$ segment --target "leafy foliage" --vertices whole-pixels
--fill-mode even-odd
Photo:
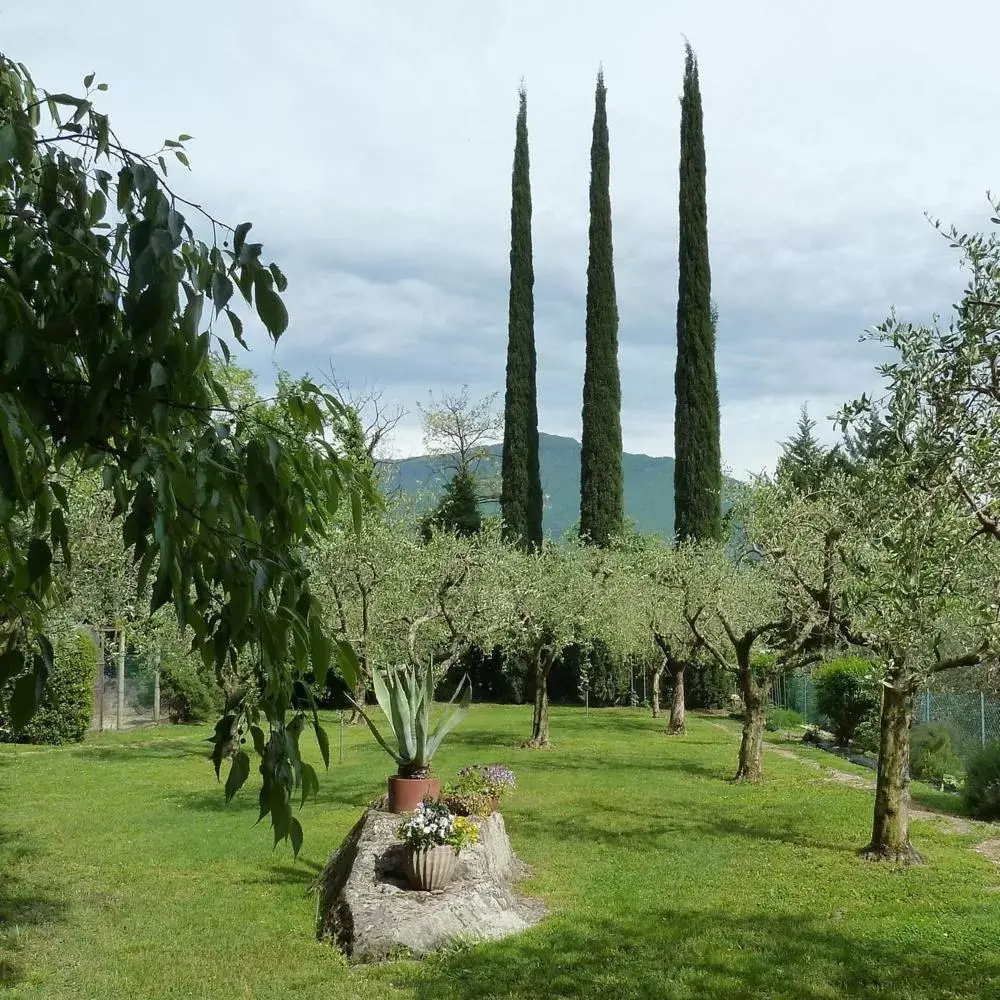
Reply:
[[[434,529],[451,532],[460,536],[474,535],[482,529],[483,520],[480,510],[476,480],[467,469],[457,471],[449,481],[442,496],[433,510],[422,522],[421,531],[425,541],[429,539]]]
[[[803,405],[794,435],[780,445],[782,450],[776,468],[776,479],[789,481],[797,489],[806,493],[812,493],[819,489],[827,477],[843,464],[839,447],[830,449],[820,444],[813,432],[817,423],[809,416],[807,407]]]
[[[963,793],[965,806],[971,815],[984,820],[1000,820],[1000,742],[987,744],[967,761]]]
[[[161,666],[161,706],[172,721],[178,723],[205,722],[218,715],[224,705],[224,697],[218,686],[213,672],[206,670],[201,662],[191,656],[175,656],[164,660]]]
[[[291,813],[291,792],[302,783],[296,741],[310,716],[288,712],[297,679],[311,666],[325,672],[331,655],[310,593],[301,543],[322,535],[342,496],[349,494],[357,517],[370,490],[354,465],[340,456],[324,435],[328,423],[343,407],[309,382],[285,401],[300,433],[288,434],[268,422],[266,408],[235,406],[212,370],[212,347],[229,357],[229,340],[217,321],[224,315],[233,340],[245,346],[238,300],[253,308],[273,341],[283,334],[289,321],[281,296],[287,283],[278,265],[263,263],[261,244],[249,241],[250,222],[228,228],[173,192],[166,179],[168,158],[187,167],[186,136],[167,141],[159,154],[144,157],[126,148],[91,98],[90,78],[85,98],[38,91],[25,68],[0,55],[0,262],[0,620],[7,623],[2,679],[14,678],[19,704],[38,703],[52,659],[51,646],[42,633],[35,639],[36,654],[24,655],[54,589],[54,552],[71,562],[65,475],[79,468],[97,470],[121,530],[122,545],[137,566],[138,590],[151,586],[151,612],[169,604],[200,655],[218,671],[245,650],[255,657],[254,698],[233,700],[214,735],[216,769],[239,726],[251,727],[264,781],[260,816],[270,816],[276,840],[290,837],[297,852],[302,829]],[[234,793],[250,770],[244,753],[235,759],[226,794]]]
[[[801,713],[788,709],[772,709],[768,711],[765,725],[766,731],[775,732],[787,730],[795,730],[805,725],[805,718]]]
[[[4,724],[2,739],[18,742],[45,744],[58,744],[82,741],[92,722],[94,707],[94,688],[98,663],[97,648],[91,637],[84,632],[61,636],[54,643],[54,664],[41,705],[26,725],[18,731],[13,731]],[[13,693],[9,684],[4,692],[4,703],[0,712],[4,720],[10,720],[12,713],[10,702]]]
[[[876,665],[870,661],[855,657],[843,657],[826,663],[812,673],[816,698],[816,706],[820,714],[830,720],[836,740],[844,747],[851,742],[858,726],[866,717],[877,715],[880,705],[880,678]]]
[[[955,750],[953,734],[945,724],[933,722],[915,727],[911,735],[910,764],[910,773],[915,778],[942,787],[956,788],[965,768]]]

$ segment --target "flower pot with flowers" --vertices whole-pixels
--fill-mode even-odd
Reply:
[[[499,764],[482,765],[474,764],[466,767],[459,771],[457,781],[448,785],[444,794],[445,801],[457,815],[487,817],[498,809],[500,800],[505,792],[516,787],[516,778],[514,772],[506,766]]]
[[[453,880],[461,850],[478,842],[479,831],[475,821],[467,817],[457,816],[441,801],[426,801],[420,803],[414,813],[397,829],[397,834],[406,844],[406,872],[412,888],[425,891],[441,891]]]
[[[372,671],[372,686],[391,733],[390,738],[384,737],[362,705],[350,699],[380,745],[397,763],[397,774],[388,778],[388,810],[395,813],[410,813],[424,798],[436,798],[440,791],[440,781],[430,775],[431,761],[442,741],[468,711],[472,696],[468,676],[464,677],[436,724],[432,718],[433,699],[435,686],[432,665],[426,667],[408,666],[383,671],[377,668]],[[352,691],[358,687],[357,664],[347,656],[341,663],[341,673]]]

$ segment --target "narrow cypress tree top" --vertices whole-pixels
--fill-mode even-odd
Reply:
[[[622,530],[624,515],[622,462],[621,395],[618,361],[618,316],[614,272],[610,184],[610,158],[604,75],[600,70],[597,78],[591,156],[589,255],[586,312],[586,354],[582,419],[580,535],[593,543],[603,545]]]
[[[679,539],[709,539],[721,536],[721,490],[722,486],[719,405],[715,359],[715,320],[712,308],[706,189],[706,161],[698,67],[694,52],[687,44],[683,92],[681,103],[677,335],[677,361],[675,373],[675,526]]]
[[[509,322],[505,398],[505,418],[502,463],[501,511],[507,536],[527,548],[537,548],[542,542],[542,496],[538,450],[538,430],[534,325],[533,270],[531,228],[532,205],[530,188],[526,93],[523,84],[520,89],[512,179]]]

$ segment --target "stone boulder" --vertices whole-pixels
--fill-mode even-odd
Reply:
[[[517,896],[512,887],[528,870],[515,856],[499,812],[479,821],[480,843],[462,851],[454,881],[441,892],[433,893],[410,890],[404,868],[405,847],[395,836],[401,817],[370,807],[331,857],[316,883],[319,891],[317,937],[334,943],[352,962],[369,962],[405,954],[419,956],[457,942],[495,939],[515,934],[542,920],[545,908],[539,901]]]

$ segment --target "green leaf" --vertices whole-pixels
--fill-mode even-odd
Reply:
[[[255,725],[250,727],[250,731],[255,751],[259,756],[263,757],[266,750],[266,740],[262,729]]]
[[[289,836],[293,852],[293,857],[297,858],[303,843],[303,831],[300,823],[297,818],[292,817],[290,821],[289,832]]]
[[[27,559],[27,565],[29,582],[33,584],[44,576],[49,570],[52,560],[51,550],[47,542],[40,538],[33,538],[29,544]]]
[[[339,640],[337,646],[339,670],[352,691],[357,689],[360,679],[360,663],[356,653],[351,644],[345,640]]]
[[[119,211],[124,211],[126,207],[130,202],[134,183],[134,174],[131,166],[124,166],[118,174],[117,205]]]
[[[0,128],[0,163],[8,163],[16,157],[17,153],[17,135],[14,127],[9,121]]]
[[[186,167],[190,169],[189,161],[187,155],[183,151],[179,150],[175,150],[175,155],[179,162],[180,162]]]
[[[252,227],[252,223],[248,222],[244,222],[239,224],[235,227],[233,241],[233,249],[234,253],[239,254],[243,246],[247,234]]]
[[[234,290],[233,282],[223,273],[216,271],[212,276],[211,289],[211,294],[216,313],[216,315],[223,310],[230,300]]]
[[[325,686],[332,657],[332,643],[323,630],[323,625],[317,610],[314,609],[309,619],[310,647],[313,671],[317,685],[321,687]]]
[[[314,768],[309,764],[304,761],[301,765],[301,798],[300,807],[304,805],[310,796],[314,798],[318,795],[319,789],[319,780]]]
[[[93,82],[95,77],[95,73],[91,72],[84,77],[83,84],[85,89],[89,89]]]
[[[330,753],[328,736],[325,730],[316,721],[314,728],[320,752],[326,768],[329,769],[330,763]]]
[[[15,682],[9,705],[11,725],[15,732],[20,732],[28,723],[36,711],[37,705],[37,690],[36,677],[32,672],[23,675]]]
[[[9,649],[0,655],[0,684],[3,684],[20,674],[24,668],[24,657],[22,652],[17,649]]]
[[[96,190],[91,194],[90,213],[90,221],[92,225],[101,220],[106,213],[107,207],[107,199],[104,193],[100,190]]]
[[[288,320],[287,310],[279,295],[264,280],[256,280],[255,285],[255,302],[258,314],[273,339],[277,339],[287,330]]]
[[[287,288],[287,279],[276,263],[269,264],[269,269],[274,279],[275,286],[279,292],[285,292]]]
[[[228,804],[250,776],[250,759],[245,751],[240,750],[234,758],[230,769],[225,788],[225,797]]]

